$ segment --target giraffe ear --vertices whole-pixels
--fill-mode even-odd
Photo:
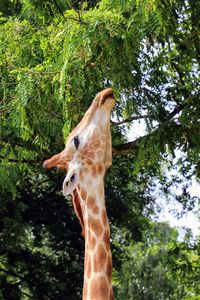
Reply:
[[[71,168],[68,172],[67,175],[64,180],[63,185],[63,195],[66,196],[72,193],[75,189],[78,183],[79,179],[79,171],[76,167],[76,170],[75,168]]]

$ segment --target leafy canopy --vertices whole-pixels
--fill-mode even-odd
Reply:
[[[42,161],[63,149],[63,142],[73,126],[77,124],[96,93],[105,87],[112,86],[116,94],[117,104],[112,119],[113,153],[114,158],[113,167],[109,172],[106,180],[106,197],[109,215],[111,222],[113,240],[122,240],[119,244],[113,243],[114,266],[118,275],[121,291],[116,286],[116,298],[125,293],[131,297],[137,292],[137,299],[143,298],[142,290],[149,291],[149,297],[155,297],[145,278],[135,270],[133,276],[128,270],[132,269],[136,253],[138,260],[138,268],[150,268],[153,275],[152,286],[156,290],[155,270],[160,272],[168,287],[173,288],[176,281],[180,286],[180,294],[183,290],[185,298],[198,293],[197,283],[192,284],[186,272],[182,272],[178,258],[171,249],[170,243],[176,243],[185,266],[196,264],[197,251],[191,253],[189,244],[185,242],[184,247],[173,239],[159,248],[156,241],[148,250],[142,248],[143,244],[133,244],[136,240],[145,244],[143,233],[153,228],[148,218],[155,209],[155,190],[157,185],[168,199],[175,198],[186,208],[192,208],[195,201],[191,196],[188,188],[195,175],[197,181],[200,175],[199,166],[200,127],[199,122],[199,75],[200,47],[199,24],[200,7],[199,1],[135,0],[70,1],[58,0],[38,1],[28,0],[4,1],[0,2],[0,174],[1,203],[0,208],[0,274],[1,297],[5,299],[75,299],[80,298],[82,281],[83,248],[84,244],[79,235],[79,225],[72,211],[70,199],[65,200],[59,193],[64,174],[56,171],[46,172],[42,169]],[[146,135],[128,142],[127,132],[136,120],[144,123]],[[165,274],[166,253],[177,267],[174,272],[170,266]],[[121,276],[131,281],[135,275],[141,284],[128,287]],[[168,168],[177,170],[171,178],[163,170]],[[179,197],[174,196],[172,187],[182,189]],[[177,294],[171,293],[170,299],[177,299]],[[188,283],[187,288],[183,288],[184,282]],[[174,159],[177,153],[181,153],[178,158]],[[164,235],[159,242],[164,243]],[[169,291],[166,286],[166,296]]]

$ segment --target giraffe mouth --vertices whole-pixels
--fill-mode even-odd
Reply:
[[[113,91],[111,88],[108,88],[104,90],[100,95],[100,97],[99,104],[102,105],[106,102],[110,100],[114,100],[115,99]]]
[[[114,98],[114,94],[110,94],[108,95],[100,101],[100,105],[102,105],[111,100],[112,100],[116,99]]]

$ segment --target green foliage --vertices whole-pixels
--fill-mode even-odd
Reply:
[[[189,240],[181,242],[177,239],[178,235],[177,230],[171,228],[165,223],[152,223],[150,228],[144,232],[143,240],[139,243],[133,243],[124,248],[123,256],[124,258],[120,272],[115,272],[116,299],[198,299],[199,293],[199,277],[200,273],[199,254],[199,249],[188,244]]]
[[[200,53],[199,22],[200,8],[199,1],[136,0],[68,1],[60,0],[36,1],[30,0],[8,1],[2,0],[0,4],[0,239],[0,298],[5,299],[80,299],[82,282],[83,244],[79,233],[80,229],[69,202],[59,195],[64,174],[55,171],[43,172],[42,161],[63,149],[64,139],[81,118],[94,96],[104,87],[113,86],[118,103],[111,119],[124,123],[121,127],[113,123],[112,129],[113,143],[121,154],[125,148],[126,155],[115,156],[106,180],[106,198],[112,231],[116,297],[124,299],[197,299],[199,291],[198,241],[194,242],[194,250],[189,241],[179,242],[175,231],[162,224],[149,224],[149,218],[154,209],[156,185],[168,199],[172,198],[182,203],[184,209],[192,209],[195,201],[187,191],[194,175],[198,181],[200,175],[199,162],[200,134],[199,112],[200,108],[199,93],[199,69]],[[146,127],[146,135],[127,146],[126,132],[138,117],[144,120]],[[176,174],[170,177],[163,172],[164,168],[169,170],[176,169]],[[177,196],[172,190],[178,186],[183,192]],[[178,148],[181,152],[180,158],[174,160]]]

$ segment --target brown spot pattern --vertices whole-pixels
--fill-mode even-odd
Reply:
[[[97,170],[98,174],[102,174],[104,170],[103,166],[101,165],[98,166],[98,172]]]
[[[107,255],[105,250],[102,244],[100,244],[100,246],[99,244],[96,252],[94,256],[93,263],[93,270],[95,273],[100,272],[104,269],[106,262]]]
[[[90,217],[89,216],[88,226],[90,229],[91,230],[92,230],[97,237],[101,236],[101,235],[103,231],[103,229],[100,221],[97,219]]]
[[[100,186],[98,192],[100,198],[103,198],[104,194],[104,190],[103,186]]]
[[[110,232],[108,228],[104,233],[103,237],[103,241],[106,247],[107,252],[110,248]]]
[[[103,209],[102,212],[102,217],[103,225],[106,226],[108,222],[107,219],[107,214],[105,209]]]
[[[72,194],[72,199],[74,210],[80,222],[82,229],[82,234],[84,237],[85,233],[85,228],[84,221],[83,212],[80,200],[80,196],[76,189],[75,189]]]
[[[112,279],[112,258],[113,257],[109,256],[107,258],[107,269],[106,267],[107,273],[107,278],[110,283]]]
[[[92,209],[92,212],[95,214],[99,214],[99,209],[95,202],[95,199],[93,197],[89,196],[87,200],[87,207],[90,209]]]
[[[95,205],[95,199],[93,197],[89,196],[87,200],[87,205],[89,209],[93,209],[93,208]]]
[[[91,151],[88,151],[87,153],[87,157],[94,160],[95,158],[95,153]]]
[[[90,159],[86,159],[85,163],[89,165],[92,165],[93,163],[94,162]]]
[[[89,147],[91,150],[95,150],[100,147],[101,143],[100,144],[100,140],[96,139],[98,140],[94,140],[90,143]]]
[[[95,280],[93,279],[91,282],[90,289],[90,293],[89,295],[91,300],[100,299],[108,299],[109,293],[109,287],[107,281],[105,277],[101,277]]]
[[[97,170],[95,166],[92,166],[91,170],[92,172],[92,176],[94,176],[95,177],[97,173]]]
[[[83,158],[87,156],[88,151],[85,147],[84,149],[80,151],[80,153],[82,157]]]
[[[91,259],[89,258],[87,262],[87,267],[86,265],[87,273],[87,278],[90,278],[91,277],[92,267],[91,263]]]
[[[95,248],[96,244],[96,239],[94,235],[90,232],[88,234],[88,247],[90,251],[91,249],[91,251]]]
[[[99,214],[99,207],[97,206],[93,208],[93,213],[97,215]]]
[[[110,293],[109,300],[114,300],[114,296],[112,287],[111,285]]]
[[[85,200],[87,195],[86,191],[82,188],[81,191],[81,197],[84,201]]]

